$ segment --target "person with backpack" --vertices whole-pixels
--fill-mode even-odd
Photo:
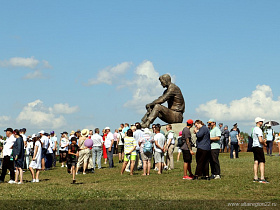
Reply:
[[[143,176],[150,175],[151,163],[151,161],[153,153],[153,146],[154,140],[149,129],[147,128],[145,128],[144,131],[144,133],[142,137],[139,141],[140,150],[141,156],[143,163]]]
[[[123,132],[122,133],[122,129],[120,126],[119,131],[117,138],[118,139],[117,142],[118,151],[119,159],[119,163],[122,163],[124,159],[124,138],[125,136]]]
[[[166,126],[166,129],[167,133],[165,137],[166,137],[167,143],[167,152],[166,161],[166,165],[169,170],[173,170],[174,168],[174,163],[173,154],[175,146],[175,139],[176,139],[174,131],[172,129],[172,125],[170,124]]]

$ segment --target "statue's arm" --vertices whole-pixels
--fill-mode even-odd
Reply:
[[[146,108],[148,108],[157,104],[162,104],[170,99],[174,94],[172,90],[168,89],[166,90],[165,90],[162,96],[161,96],[157,99],[152,102],[153,103],[147,104]]]

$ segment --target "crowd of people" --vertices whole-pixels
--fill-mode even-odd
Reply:
[[[73,176],[73,183],[75,183],[77,174],[85,174],[89,172],[94,173],[95,169],[102,169],[102,156],[104,159],[104,164],[108,164],[109,169],[115,167],[113,155],[117,155],[120,164],[122,164],[121,171],[121,176],[125,171],[133,175],[134,170],[141,170],[143,176],[149,176],[152,168],[159,174],[162,174],[164,170],[174,170],[174,164],[173,154],[176,146],[178,147],[178,153],[177,162],[182,152],[184,162],[183,167],[183,179],[190,180],[202,180],[221,179],[221,170],[219,160],[219,153],[230,149],[230,158],[239,158],[240,131],[236,123],[230,131],[221,122],[217,128],[215,119],[210,119],[207,123],[207,127],[200,119],[193,122],[190,118],[186,123],[186,127],[180,132],[178,137],[172,129],[172,125],[166,125],[166,132],[162,131],[160,124],[153,124],[151,130],[147,128],[143,129],[139,122],[129,126],[129,123],[121,124],[119,128],[113,134],[108,126],[102,130],[102,135],[100,135],[100,131],[97,127],[94,131],[87,129],[72,131],[69,136],[67,131],[62,132],[59,140],[54,131],[48,133],[42,130],[35,134],[27,137],[25,128],[19,130],[10,128],[5,129],[6,139],[0,138],[0,142],[3,143],[3,147],[2,172],[0,178],[0,182],[4,182],[7,171],[8,169],[10,174],[9,184],[23,184],[23,176],[24,168],[29,169],[31,176],[32,182],[39,182],[40,171],[48,170],[56,166],[57,154],[59,158],[62,167],[67,167],[67,172]],[[269,141],[275,137],[275,133],[268,128],[266,131],[267,137],[265,141],[262,129],[264,119],[255,118],[256,127],[252,131],[252,150],[254,154],[254,182],[269,183],[264,177],[265,160],[263,150],[263,146],[267,146],[267,151],[270,155],[272,150]],[[193,174],[191,165],[194,154],[196,159],[196,168]],[[261,174],[260,179],[258,177],[258,168]],[[209,165],[211,174],[209,174]]]

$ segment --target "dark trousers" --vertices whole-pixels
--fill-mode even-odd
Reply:
[[[109,148],[106,148],[109,165],[109,168],[113,168],[114,167],[113,156],[114,148],[111,149],[111,151],[109,151]]]
[[[236,158],[238,158],[239,147],[238,143],[231,143],[230,154],[230,158],[233,158],[233,151],[235,151]]]
[[[208,177],[209,175],[209,167],[210,155],[210,151],[204,150],[198,148],[196,154],[196,161],[197,163],[195,175],[198,176],[204,176]]]
[[[211,172],[212,175],[220,175],[220,170],[219,155],[219,149],[212,149],[211,152],[210,160]]]
[[[52,162],[53,167],[56,167],[56,151],[53,151],[52,155],[53,163]]]
[[[270,154],[271,156],[273,147],[273,141],[268,141],[266,142],[267,144],[267,154],[269,155]]]
[[[113,154],[118,154],[118,149],[116,148],[117,144],[117,141],[114,141],[114,150]]]
[[[10,180],[13,180],[14,182],[15,178],[14,165],[14,161],[12,161],[10,160],[10,156],[4,156],[2,164],[2,171],[1,175],[0,180],[4,182],[5,176],[8,168],[10,172]]]

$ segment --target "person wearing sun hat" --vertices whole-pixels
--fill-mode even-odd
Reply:
[[[86,174],[86,170],[88,165],[89,159],[89,155],[90,151],[89,148],[84,145],[85,142],[89,134],[89,130],[87,129],[83,129],[81,132],[81,137],[80,137],[78,142],[78,146],[80,150],[79,152],[79,156],[76,171],[76,175],[78,172],[80,167],[83,165],[83,174]]]
[[[263,146],[267,146],[266,142],[263,137],[263,133],[261,128],[264,122],[264,119],[259,117],[255,118],[256,127],[253,130],[253,142],[252,149],[254,156],[254,182],[265,183],[269,183],[265,178],[265,158],[263,148]],[[260,171],[261,177],[259,180],[258,177],[258,168]]]

